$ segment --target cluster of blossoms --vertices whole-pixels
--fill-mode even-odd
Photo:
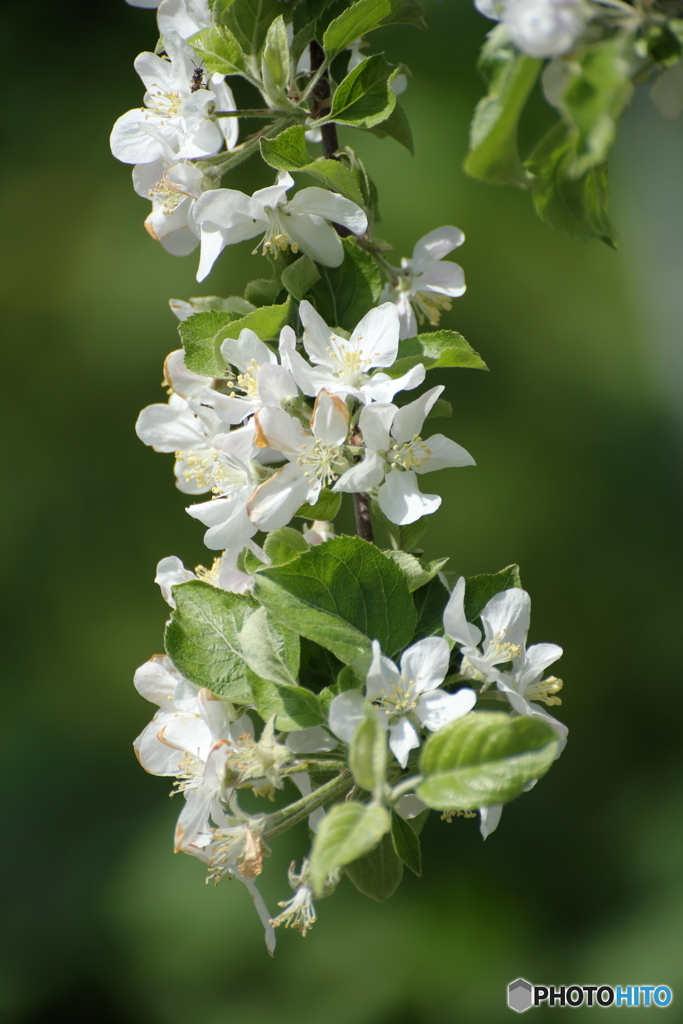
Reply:
[[[527,55],[538,58],[551,58],[567,53],[584,33],[591,11],[585,0],[475,0],[475,6],[487,18],[502,22],[517,48]]]
[[[415,545],[422,519],[441,507],[440,495],[422,492],[420,478],[431,471],[475,465],[470,452],[445,435],[424,429],[430,415],[447,414],[440,384],[412,397],[432,364],[483,367],[480,357],[452,330],[423,335],[465,290],[463,269],[445,258],[465,241],[460,229],[447,225],[425,235],[397,268],[386,261],[387,244],[373,236],[374,187],[353,150],[340,151],[327,111],[335,107],[329,65],[343,50],[350,51],[342,123],[368,128],[366,107],[350,121],[357,80],[368,71],[388,119],[407,80],[379,56],[363,57],[364,39],[347,28],[327,55],[317,42],[295,51],[292,12],[274,15],[263,40],[241,31],[248,52],[204,0],[128,0],[135,6],[157,7],[160,45],[134,62],[146,88],[144,106],[118,118],[110,139],[115,157],[134,166],[134,188],[153,203],[145,228],[173,255],[200,250],[197,280],[204,281],[225,246],[249,242],[270,264],[272,279],[252,281],[243,297],[171,300],[185,348],[172,351],[163,366],[168,400],[143,408],[136,425],[138,437],[155,450],[174,455],[176,487],[193,499],[186,511],[203,525],[214,564],[191,571],[174,555],[158,562],[156,580],[171,611],[164,655],[151,658],[135,675],[136,688],[159,709],[134,743],[144,770],[171,779],[182,803],[175,832],[175,848],[205,863],[209,879],[238,878],[253,898],[271,954],[279,925],[307,934],[316,919],[315,901],[333,893],[344,872],[364,892],[370,883],[354,881],[354,865],[377,854],[419,874],[419,828],[430,808],[446,817],[479,815],[483,838],[496,829],[504,804],[531,788],[565,746],[567,729],[540,705],[557,705],[561,681],[544,673],[563,652],[554,644],[526,645],[531,603],[514,572],[488,577],[484,599],[475,595],[481,578],[460,578],[451,592],[438,562],[424,563]],[[306,142],[323,142],[323,159],[312,168],[324,184],[295,191],[291,172],[279,169],[275,183],[250,194],[218,186],[233,157],[255,152],[254,138],[275,146],[286,134],[278,164],[302,169]],[[309,856],[288,871],[292,894],[272,917],[255,883],[278,834],[305,820],[314,839]],[[275,123],[241,144],[238,112],[223,70],[228,52],[271,110],[279,103],[296,124]],[[345,494],[352,496],[360,537],[336,536],[333,521]],[[460,727],[467,735],[496,734],[474,760],[470,743],[462,776]],[[251,0],[235,0],[225,15],[253,27]],[[372,515],[391,539],[390,552],[373,546]],[[381,26],[384,10],[370,26],[361,0],[360,31]],[[493,700],[504,712],[483,711],[478,703]],[[299,531],[289,525],[298,517],[308,524]]]

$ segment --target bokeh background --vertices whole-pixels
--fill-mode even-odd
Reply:
[[[439,475],[444,502],[426,538],[429,556],[448,554],[456,572],[495,571],[516,560],[533,598],[532,640],[562,643],[563,716],[572,731],[568,748],[547,779],[505,811],[499,830],[483,844],[474,821],[430,822],[424,835],[424,878],[406,877],[400,892],[384,906],[364,899],[346,882],[319,910],[319,922],[308,938],[282,931],[274,961],[266,955],[260,926],[243,886],[206,887],[201,864],[170,852],[175,806],[166,781],[143,774],[130,745],[153,711],[132,689],[133,669],[159,649],[167,611],[152,581],[157,559],[175,552],[191,565],[207,560],[199,529],[172,484],[171,460],[142,446],[132,430],[139,408],[161,398],[161,364],[178,340],[166,300],[201,293],[235,293],[263,270],[246,245],[226,251],[206,286],[194,283],[195,258],[174,259],[141,230],[147,205],[132,192],[129,169],[110,157],[107,136],[115,117],[142,100],[132,58],[156,41],[153,12],[132,9],[120,0],[6,0],[4,82],[1,97],[3,268],[0,280],[4,349],[3,654],[3,907],[0,1012],[3,1021],[48,1024],[85,1019],[109,1024],[325,1021],[330,1024],[491,1024],[508,1019],[506,984],[520,975],[536,983],[670,984],[679,994],[669,1009],[638,1012],[683,1021],[683,774],[680,741],[683,432],[682,125],[661,121],[644,89],[626,114],[612,163],[613,212],[622,233],[620,250],[571,241],[537,222],[527,194],[470,181],[461,172],[469,115],[483,88],[473,65],[487,25],[466,0],[427,1],[429,33],[399,27],[374,37],[374,46],[409,64],[415,75],[404,98],[418,146],[414,159],[395,143],[351,133],[379,185],[385,237],[404,255],[427,229],[453,222],[468,235],[459,255],[469,286],[447,319],[484,355],[492,372],[442,371],[454,415],[444,428],[476,456],[478,469]],[[287,835],[268,862],[261,888],[271,908],[287,895],[285,865],[303,850],[305,836]],[[255,161],[235,172],[232,186],[251,191],[269,176]],[[537,95],[522,130],[532,141],[551,116]],[[536,1010],[538,1022],[569,1011]]]

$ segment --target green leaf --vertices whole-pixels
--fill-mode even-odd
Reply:
[[[621,33],[586,49],[580,59],[581,74],[572,76],[562,98],[562,105],[575,127],[575,154],[564,170],[567,176],[577,180],[588,170],[604,164],[610,147],[616,135],[617,121],[633,93],[632,70],[632,36]]]
[[[308,255],[303,255],[282,272],[282,283],[289,293],[298,301],[302,301],[313,286],[320,278],[320,274],[314,261]]]
[[[203,62],[207,71],[225,75],[244,74],[248,71],[245,55],[238,41],[231,31],[225,28],[208,28],[193,36],[189,41]]]
[[[351,882],[363,894],[382,903],[392,896],[399,886],[403,876],[403,865],[396,853],[390,835],[385,834],[377,847],[369,853],[347,865],[344,870]]]
[[[345,77],[334,92],[330,113],[320,123],[329,121],[361,128],[369,128],[387,119],[396,105],[396,97],[390,86],[399,69],[388,64],[380,53],[366,58]]]
[[[350,689],[361,689],[365,684],[365,676],[361,677],[356,674],[350,666],[345,666],[338,675],[336,683],[337,692],[340,693]]]
[[[357,785],[370,792],[380,795],[386,772],[387,745],[386,732],[382,727],[378,714],[371,704],[367,702],[365,710],[365,717],[356,730],[349,752],[349,765]]]
[[[415,592],[414,598],[417,620],[413,641],[414,642],[429,636],[443,635],[443,612],[450,596],[448,590],[437,576],[426,585]]]
[[[267,306],[256,309],[242,317],[218,310],[196,314],[179,324],[179,331],[185,351],[185,360],[187,367],[195,372],[211,376],[222,376],[226,367],[225,361],[220,353],[220,347],[225,338],[238,338],[241,330],[248,328],[252,330],[263,340],[276,338],[288,319],[290,307],[289,300],[281,305]]]
[[[263,549],[269,560],[269,564],[273,566],[283,564],[295,558],[303,552],[308,550],[308,545],[303,536],[298,530],[290,527],[283,527],[268,534]]]
[[[413,523],[403,527],[393,523],[384,515],[376,500],[372,499],[371,506],[373,518],[385,529],[394,550],[412,551],[416,548],[428,525],[427,517],[423,517]]]
[[[383,555],[375,546],[355,537],[338,537],[313,547],[285,565],[262,569],[255,578],[255,596],[280,622],[331,651],[343,662],[363,675],[371,661],[371,641],[377,638],[388,657],[405,648],[412,638],[415,613],[404,575],[395,563]]]
[[[429,738],[423,748],[419,770],[426,778],[416,788],[417,795],[430,807],[441,810],[456,809],[469,810],[510,801],[520,795],[531,781],[545,774],[557,756],[559,742],[553,729],[541,719],[525,716],[513,717],[497,712],[475,712],[447,725]]]
[[[274,304],[282,289],[280,278],[272,278],[270,279],[255,279],[248,283],[245,290],[245,299],[255,306],[260,307],[269,306]]]
[[[311,19],[303,24],[296,31],[291,46],[291,56],[294,69],[298,66],[299,61],[305,50],[316,37],[316,29],[315,20]]]
[[[438,399],[436,401],[427,415],[426,419],[439,418],[446,418],[452,416],[452,404],[444,399]]]
[[[247,618],[237,637],[242,657],[252,672],[263,679],[286,686],[298,686],[299,654],[299,636],[287,629],[270,617],[264,608],[260,608]]]
[[[332,521],[336,516],[341,506],[343,496],[339,493],[335,493],[323,488],[320,493],[317,502],[313,505],[306,503],[299,508],[295,515],[302,518],[315,521]]]
[[[417,876],[421,876],[421,847],[419,837],[409,822],[393,810],[391,835],[395,852],[401,861]]]
[[[382,553],[391,558],[399,565],[405,576],[410,592],[414,591],[428,583],[439,573],[449,558],[445,558],[426,563],[421,561],[413,555],[401,550],[387,550]]]
[[[489,369],[481,357],[458,332],[449,330],[438,330],[421,334],[412,338],[403,340],[399,344],[397,360],[387,372],[393,377],[398,377],[419,363],[423,363],[426,369],[458,367],[482,369]]]
[[[225,370],[225,363],[220,354],[221,331],[233,321],[239,319],[236,314],[218,310],[212,310],[191,316],[179,324],[178,328],[185,353],[185,362],[188,368],[194,372],[208,376],[221,377]]]
[[[318,266],[321,278],[308,293],[308,298],[328,325],[335,326],[351,331],[368,311],[377,304],[382,286],[380,271],[374,259],[350,239],[344,238],[342,242],[344,249],[344,260],[339,268]]]
[[[292,171],[298,170],[310,163],[311,159],[306,147],[304,127],[299,125],[293,125],[271,139],[261,138],[260,143],[261,155],[266,163],[277,170]]]
[[[221,15],[221,23],[233,33],[241,47],[246,53],[254,56],[258,55],[265,40],[268,28],[277,16],[282,13],[282,7],[278,0],[234,0]]]
[[[259,714],[266,720],[276,715],[275,728],[286,731],[294,731],[321,725],[326,719],[317,696],[307,689],[297,685],[284,685],[264,679],[247,669],[247,677],[253,696],[254,703]]]
[[[334,686],[343,664],[333,653],[320,645],[303,636],[300,639],[300,648],[301,662],[299,675],[300,681],[304,686],[317,694],[328,686]]]
[[[615,249],[617,234],[608,216],[609,184],[607,163],[590,168],[578,181],[569,177],[572,168],[576,166],[576,144],[571,129],[559,121],[535,148],[526,164],[533,179],[533,199],[538,216],[543,221],[575,238],[586,240],[599,238]]]
[[[298,170],[307,174],[323,184],[328,188],[339,193],[357,204],[361,206],[366,205],[364,196],[353,172],[342,160],[334,159],[321,159],[302,166]]]
[[[289,83],[290,67],[290,55],[288,39],[283,16],[279,14],[269,25],[267,32],[261,60],[261,70],[264,89],[266,96],[272,101],[278,103],[288,103],[286,89]]]
[[[464,606],[466,621],[473,623],[477,620],[488,601],[498,593],[513,588],[522,588],[518,565],[513,564],[495,574],[483,574],[466,578],[466,586]]]
[[[422,5],[416,0],[358,0],[330,23],[322,38],[326,55],[330,60],[357,39],[380,27],[391,24],[410,24],[425,30],[426,26]]]
[[[178,670],[197,686],[205,687],[238,703],[251,703],[252,695],[246,679],[245,665],[239,640],[239,634],[248,618],[258,606],[251,597],[220,590],[200,581],[190,581],[172,588],[176,607],[166,628],[165,641],[166,650]]]
[[[314,892],[320,897],[328,876],[337,868],[351,863],[372,850],[391,827],[391,819],[386,809],[378,804],[364,805],[355,801],[346,801],[332,807],[322,820],[315,838],[311,855],[311,869]]]
[[[401,105],[397,102],[388,118],[369,129],[374,135],[380,138],[391,137],[405,147],[414,156],[414,145],[412,131],[406,114]]]
[[[201,296],[199,297],[192,297],[186,301],[192,308],[195,313],[205,312],[213,310],[220,310],[234,314],[241,317],[254,310],[254,305],[242,297],[236,296],[230,296],[226,298],[215,296]]]
[[[520,161],[517,144],[517,129],[521,113],[543,65],[543,61],[521,54],[510,41],[505,25],[499,25],[490,32],[481,54],[479,66],[488,85],[488,94],[477,104],[470,129],[470,148],[464,164],[465,171],[471,176],[491,182],[528,186],[528,177]]]

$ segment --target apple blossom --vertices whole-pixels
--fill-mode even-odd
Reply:
[[[463,295],[466,289],[463,269],[457,264],[444,261],[444,257],[464,242],[465,236],[458,228],[447,226],[434,230],[421,238],[414,247],[412,257],[402,259],[396,283],[387,287],[383,294],[386,299],[396,303],[400,318],[400,339],[413,337],[417,333],[418,321],[426,320],[433,325],[438,324],[442,311],[451,309],[451,298]]]
[[[305,188],[288,200],[285,193],[295,184],[289,172],[280,171],[276,184],[256,191],[251,197],[233,189],[218,189],[204,194],[193,207],[193,216],[201,238],[201,252],[197,280],[203,281],[225,246],[262,235],[261,247],[264,253],[276,254],[291,247],[293,252],[302,251],[325,266],[336,267],[343,262],[343,247],[339,237],[329,221],[340,224],[358,236],[367,230],[367,217],[360,207],[337,193],[316,187]]]
[[[391,522],[405,525],[437,510],[442,502],[438,495],[425,495],[419,490],[416,475],[444,468],[474,465],[474,461],[467,451],[455,442],[441,434],[433,435],[423,441],[420,434],[425,418],[443,390],[443,386],[437,386],[399,410],[395,405],[378,402],[365,406],[361,412],[358,425],[363,436],[365,454],[362,460],[343,473],[334,485],[332,490],[352,493],[377,488],[377,500],[381,510]]]

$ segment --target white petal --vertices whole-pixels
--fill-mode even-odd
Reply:
[[[257,488],[250,499],[247,508],[248,514],[255,528],[266,531],[277,529],[288,524],[300,506],[309,499],[312,486],[308,478],[304,476],[304,469],[296,463],[288,463]]]
[[[161,721],[156,717],[133,742],[134,750],[143,769],[151,774],[162,776],[175,776],[179,774],[184,752],[164,744],[158,737],[158,733],[161,727]]]
[[[350,337],[348,345],[353,350],[360,352],[362,360],[369,366],[390,367],[395,362],[398,350],[399,330],[399,315],[396,305],[390,302],[386,302],[378,307],[370,310],[357,325]]]
[[[159,241],[161,245],[169,254],[180,257],[188,255],[196,249],[200,244],[200,240],[189,227],[184,227],[160,238]]]
[[[390,471],[378,493],[377,498],[380,508],[390,521],[399,525],[407,525],[417,520],[423,516],[434,512],[440,507],[442,499],[437,495],[426,495],[421,493],[417,484],[415,473],[411,471],[401,471],[395,468]]]
[[[368,451],[363,460],[344,472],[333,487],[332,491],[347,493],[360,493],[380,484],[384,478],[385,470],[385,462],[376,452]]]
[[[224,360],[237,368],[243,373],[250,369],[254,362],[258,368],[264,364],[277,363],[277,358],[275,354],[252,330],[245,328],[240,333],[237,339],[229,338],[223,341],[220,351]]]
[[[456,468],[477,465],[469,452],[457,443],[441,434],[437,434],[428,438],[418,446],[421,450],[428,449],[431,453],[428,458],[420,461],[415,470],[418,474],[434,471],[445,468]]]
[[[487,644],[508,644],[524,648],[530,621],[530,599],[528,594],[520,588],[511,588],[495,595],[487,604],[481,614]],[[493,664],[512,660],[508,649],[503,649],[498,657],[493,650],[485,652],[485,656]]]
[[[140,413],[135,427],[137,435],[144,443],[153,447],[156,451],[169,453],[206,446],[207,439],[201,423],[184,402],[183,406],[158,404],[146,407]]]
[[[380,645],[377,640],[372,640],[372,647],[373,656],[366,676],[366,692],[369,700],[379,699],[385,694],[391,693],[394,688],[403,688],[400,678],[400,673],[396,665],[389,658],[382,654]]]
[[[373,402],[362,409],[359,419],[359,427],[362,433],[364,443],[367,449],[378,451],[385,451],[391,447],[390,431],[397,408],[394,404]]]
[[[318,726],[289,733],[285,744],[293,751],[297,753],[308,753],[334,750],[339,745],[322,726]]]
[[[299,316],[304,328],[303,345],[312,363],[330,365],[330,354],[328,350],[330,346],[331,338],[335,337],[328,326],[317,311],[308,300],[303,300],[299,307]]]
[[[345,404],[339,397],[322,390],[316,400],[310,422],[312,430],[315,436],[323,445],[332,446],[341,446],[345,441],[347,436],[350,414]]]
[[[179,677],[169,658],[165,656],[157,656],[152,658],[137,669],[134,678],[134,685],[138,692],[147,700],[156,704],[162,708],[168,707],[175,693]]]
[[[420,743],[416,730],[407,718],[402,718],[390,726],[390,731],[389,745],[396,759],[403,769],[406,767],[410,751],[415,748],[419,747]]]
[[[256,433],[256,444],[260,447],[269,447],[277,451],[293,456],[298,456],[303,448],[307,446],[311,438],[310,434],[303,426],[300,421],[290,416],[283,409],[265,408],[258,411],[254,418]]]
[[[401,674],[404,679],[413,681],[415,693],[432,690],[439,686],[447,674],[450,656],[450,649],[446,640],[440,637],[430,637],[419,641],[406,650],[401,659]]]
[[[445,226],[433,230],[421,238],[416,244],[413,251],[413,260],[420,261],[427,261],[440,260],[465,241],[465,236],[461,230],[452,226]]]
[[[422,291],[431,291],[453,297],[458,297],[464,294],[466,290],[465,278],[463,269],[457,264],[450,262],[431,264],[424,272],[414,279],[413,292]]]
[[[351,743],[358,727],[365,715],[365,700],[359,689],[351,689],[340,694],[332,700],[329,710],[329,724],[331,731],[346,743]]]
[[[278,408],[284,400],[297,395],[297,386],[291,374],[285,367],[274,364],[265,364],[260,370],[258,380],[258,393],[263,405]]]
[[[203,281],[209,274],[216,260],[227,244],[225,233],[211,224],[201,228],[200,237],[201,244],[200,259],[196,277],[197,282]]]
[[[224,424],[235,425],[241,423],[260,408],[262,404],[258,398],[247,399],[239,397],[235,397],[212,391],[210,397],[206,394],[202,396],[204,402],[210,405]]]
[[[143,108],[137,108],[126,112],[118,118],[113,127],[110,137],[110,148],[115,158],[125,163],[134,164],[144,164],[159,160],[164,154],[164,148],[155,137],[144,129],[147,118],[151,123],[155,116]]]
[[[367,217],[361,208],[351,201],[334,192],[317,187],[309,187],[298,192],[287,204],[287,213],[294,214],[311,214],[342,225],[346,227],[356,235],[362,235],[367,229]]]
[[[264,206],[273,208],[279,205],[281,200],[285,197],[286,193],[294,184],[294,180],[288,172],[282,171],[278,172],[276,184],[259,190],[253,193],[253,198]]]
[[[562,656],[563,652],[562,648],[554,644],[544,643],[533,645],[526,650],[520,673],[520,692],[524,694],[526,687],[541,676],[545,670]]]
[[[497,804],[479,808],[480,818],[480,832],[484,840],[497,828],[502,814],[503,804]]]
[[[183,348],[172,352],[167,357],[164,364],[164,379],[172,387],[174,392],[184,398],[197,398],[204,387],[210,387],[214,380],[210,377],[197,374],[186,367]]]
[[[373,402],[390,403],[398,392],[404,390],[411,390],[423,383],[426,373],[423,363],[417,365],[398,378],[391,378],[383,374],[376,374],[365,384],[361,385],[361,390],[365,396]]]
[[[476,704],[477,696],[476,692],[469,688],[464,688],[452,694],[437,688],[422,695],[415,711],[417,716],[425,727],[435,732],[449,723],[466,715]]]
[[[309,255],[317,262],[330,267],[340,266],[343,261],[344,253],[341,241],[335,230],[323,218],[301,214],[283,220],[288,234],[301,250]]]
[[[426,392],[417,399],[399,409],[393,421],[392,434],[399,443],[403,443],[412,440],[416,435],[420,435],[424,421],[427,415],[444,389],[444,386],[437,386]]]
[[[208,757],[214,738],[203,719],[197,716],[179,713],[168,720],[159,733],[159,739],[170,747],[187,752],[203,761]]]
[[[445,632],[448,637],[466,647],[477,647],[481,639],[481,631],[475,626],[467,621],[465,617],[464,604],[466,582],[464,577],[460,577],[457,581],[444,611],[443,619]]]
[[[170,556],[161,560],[158,564],[154,582],[158,584],[164,599],[170,607],[175,608],[176,604],[172,594],[172,587],[197,578],[194,573],[185,569],[183,562],[175,556]]]
[[[401,817],[408,820],[416,817],[427,809],[427,805],[422,802],[415,794],[406,794],[397,801],[395,809]]]

